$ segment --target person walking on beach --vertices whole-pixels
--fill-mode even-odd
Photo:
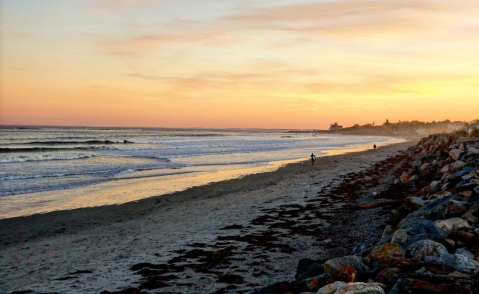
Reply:
[[[311,154],[311,161],[313,166],[315,161],[316,159],[316,155],[315,157],[314,153]]]
[[[374,150],[376,150],[376,146],[377,147],[375,143],[373,146]]]

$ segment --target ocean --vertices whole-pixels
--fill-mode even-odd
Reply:
[[[370,148],[374,144],[379,146],[399,142],[403,139],[377,136],[358,136],[324,135],[308,133],[289,133],[285,130],[229,129],[140,129],[64,128],[56,127],[12,128],[0,128],[0,218],[5,218],[52,211],[104,205],[113,205],[148,197],[170,193],[213,182],[241,177],[249,174],[274,170],[285,163],[308,159],[311,153],[321,156],[334,153],[341,153]]]

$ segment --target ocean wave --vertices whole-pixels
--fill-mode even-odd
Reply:
[[[128,170],[124,170],[114,175],[115,177],[118,176],[131,173],[135,172],[135,170],[133,169],[126,169]]]
[[[64,174],[37,174],[33,175],[9,175],[0,177],[0,180],[6,181],[11,180],[31,179],[45,178],[50,177],[61,177],[66,175]]]
[[[126,140],[121,141],[101,140],[89,140],[85,141],[37,141],[25,143],[25,144],[32,145],[67,145],[78,144],[87,145],[104,144],[108,145],[109,144],[133,144],[133,142]]]
[[[21,175],[15,174],[17,175],[10,175],[2,176],[1,175],[0,180],[7,181],[13,180],[34,179],[46,178],[65,177],[72,176],[93,175],[101,175],[106,174],[112,172],[109,170],[102,170],[100,171],[96,171],[77,173],[59,173],[43,174]]]
[[[89,158],[93,157],[93,155],[85,154],[79,154],[77,155],[43,155],[31,156],[27,156],[0,158],[0,163],[15,163],[33,161],[38,161],[59,160],[71,160]]]
[[[133,144],[134,142],[126,140],[121,141],[103,140],[99,140],[67,141],[61,141],[51,140],[49,141],[34,141],[19,143],[9,143],[9,145],[13,144],[18,145],[94,145],[103,144],[107,145],[114,144]]]
[[[0,153],[5,153],[26,152],[37,152],[58,151],[80,150],[86,151],[91,150],[117,150],[120,148],[109,146],[93,146],[89,147],[80,147],[62,148],[40,147],[31,147],[9,148],[0,148]]]

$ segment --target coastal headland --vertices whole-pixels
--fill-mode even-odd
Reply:
[[[477,173],[476,146],[445,135],[422,140],[417,146],[415,141],[381,147],[373,150],[319,158],[313,167],[307,161],[287,165],[273,172],[251,175],[238,179],[215,183],[171,194],[119,205],[63,211],[1,220],[0,238],[0,291],[7,293],[238,293],[290,293],[313,292],[334,282],[337,287],[345,285],[339,282],[380,282],[380,284],[362,284],[357,287],[375,287],[382,291],[418,291],[415,285],[441,281],[445,286],[430,293],[453,293],[440,291],[454,287],[473,291],[477,285],[475,261],[478,252],[473,245],[478,235],[474,202]],[[417,229],[419,212],[437,202],[461,206],[455,213],[428,213],[434,228],[443,228],[446,232],[437,233],[428,225]],[[447,251],[437,255],[424,253],[424,248],[410,248],[415,242],[425,240],[444,245]],[[449,227],[449,222],[435,224],[451,216],[462,217],[464,222],[456,221]],[[464,173],[459,177],[469,176],[458,191],[456,172]],[[402,218],[410,219],[415,225],[398,227]],[[338,261],[341,266],[331,265],[335,257],[348,256]],[[444,263],[440,258],[449,258],[451,264]],[[456,266],[460,262],[466,264],[465,268]],[[451,276],[447,271],[459,273]],[[416,234],[416,229],[426,234]]]

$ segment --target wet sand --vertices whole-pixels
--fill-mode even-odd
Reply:
[[[417,142],[413,141],[382,147],[375,150],[319,158],[313,168],[309,161],[287,165],[273,172],[250,175],[243,178],[214,183],[180,192],[118,205],[78,209],[0,220],[0,292],[31,290],[38,293],[47,292],[70,293],[98,293],[102,291],[117,291],[131,287],[144,289],[149,293],[219,293],[228,289],[243,292],[279,281],[294,279],[295,269],[299,258],[323,259],[333,255],[348,252],[357,240],[372,241],[382,230],[381,225],[386,216],[372,211],[349,214],[342,209],[345,204],[360,201],[371,201],[372,192],[380,192],[382,186],[394,178],[392,166],[399,164],[403,150]],[[373,165],[384,160],[392,168],[381,170]],[[348,183],[357,183],[344,190]]]

